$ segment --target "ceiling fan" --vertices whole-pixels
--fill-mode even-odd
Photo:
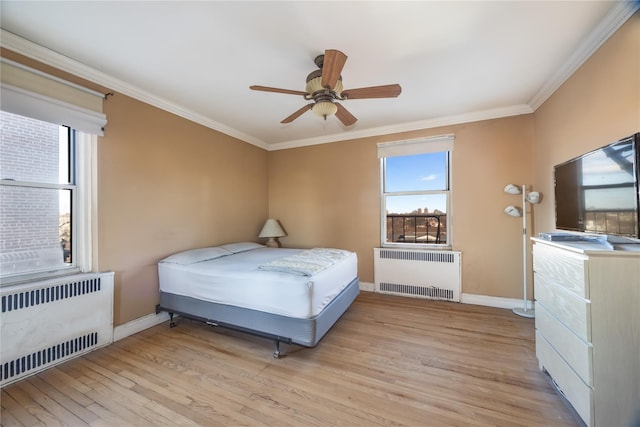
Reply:
[[[352,125],[358,120],[337,101],[344,101],[350,99],[385,98],[397,97],[401,92],[401,86],[397,84],[350,89],[343,89],[341,73],[347,59],[345,54],[337,50],[325,50],[324,55],[317,56],[314,61],[319,68],[308,75],[306,81],[306,92],[255,85],[249,87],[254,90],[287,94],[300,95],[306,100],[314,101],[306,105],[281,121],[281,123],[290,123],[310,109],[325,119],[329,116],[335,115],[346,127]]]

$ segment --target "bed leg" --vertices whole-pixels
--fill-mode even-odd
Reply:
[[[170,328],[174,328],[176,325],[173,319],[174,315],[175,314],[171,312],[169,313],[170,319],[170,325],[169,323]]]
[[[275,340],[275,348],[274,352],[273,357],[277,359],[280,357],[280,342],[279,340]]]

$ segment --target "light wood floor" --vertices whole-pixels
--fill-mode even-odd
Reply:
[[[477,306],[394,297],[364,292],[315,348],[282,345],[283,357],[277,360],[272,357],[273,344],[267,340],[211,327],[181,318],[173,330],[165,323],[4,388],[1,397],[1,426],[25,425],[108,426],[196,426],[257,425],[284,426],[340,425],[349,426],[397,425],[416,426],[578,426],[578,422],[538,368],[534,348],[534,320],[517,317],[511,311]]]

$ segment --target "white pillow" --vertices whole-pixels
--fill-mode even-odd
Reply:
[[[209,247],[207,248],[203,248],[188,250],[174,254],[160,261],[166,263],[173,263],[182,265],[186,265],[214,259],[225,256],[232,255],[232,252],[229,251],[220,247]]]
[[[236,243],[232,243],[220,246],[220,248],[226,249],[228,251],[232,253],[237,253],[255,249],[260,248],[264,248],[265,246],[257,243],[251,242],[240,242]]]

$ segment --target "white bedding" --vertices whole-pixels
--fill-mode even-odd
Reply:
[[[296,318],[309,318],[316,315],[357,276],[357,255],[352,252],[341,261],[310,277],[281,272],[259,270],[259,266],[280,258],[300,253],[301,249],[272,248],[258,247],[257,248],[185,265],[163,261],[158,262],[160,289],[163,292],[187,296],[211,302],[243,307]]]

